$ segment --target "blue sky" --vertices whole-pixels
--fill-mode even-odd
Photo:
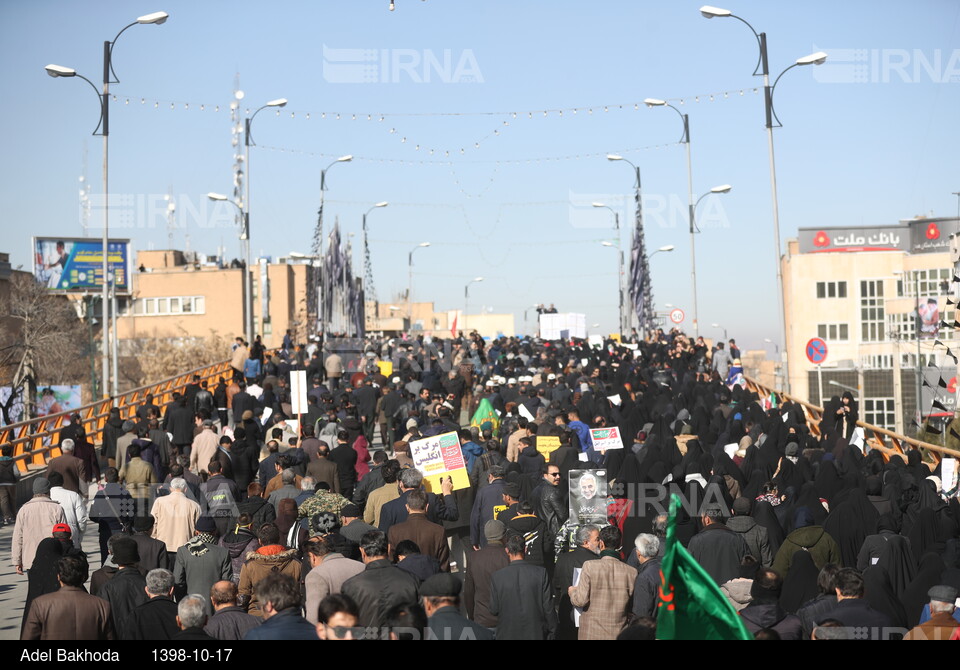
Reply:
[[[605,161],[605,153],[619,153],[642,167],[649,249],[674,244],[677,250],[651,259],[656,303],[679,305],[691,317],[689,237],[685,218],[687,183],[680,120],[670,109],[645,109],[645,97],[666,98],[690,115],[695,196],[728,182],[733,192],[701,203],[697,256],[701,333],[720,334],[708,324],[720,322],[749,349],[778,334],[769,174],[760,77],[752,77],[758,47],[747,27],[733,19],[703,19],[697,2],[455,2],[398,0],[395,13],[383,2],[167,2],[8,2],[0,5],[0,79],[8,98],[0,113],[6,133],[0,183],[6,206],[3,229],[13,264],[29,267],[31,235],[81,236],[77,193],[85,146],[92,193],[101,193],[101,138],[91,136],[99,113],[92,90],[80,80],[50,79],[42,68],[50,62],[74,68],[96,82],[101,78],[102,43],[137,16],[162,9],[171,15],[166,25],[133,27],[118,40],[113,59],[120,82],[111,87],[110,194],[146,199],[173,190],[180,211],[173,245],[214,254],[222,244],[231,258],[240,252],[228,214],[207,204],[206,192],[231,190],[233,153],[228,108],[238,73],[246,110],[282,96],[291,102],[278,116],[267,109],[256,118],[252,154],[251,226],[254,251],[273,256],[309,251],[319,198],[319,171],[338,155],[353,154],[356,160],[330,170],[325,222],[359,234],[362,213],[379,200],[391,205],[369,216],[377,296],[386,303],[407,286],[407,253],[420,241],[432,242],[415,255],[414,298],[434,300],[438,309],[463,308],[463,285],[479,274],[487,279],[470,287],[470,305],[515,312],[521,328],[524,308],[540,301],[582,313],[608,333],[617,321],[616,255],[599,241],[615,239],[611,212],[588,207],[596,199],[622,209],[623,245],[629,245],[633,175],[626,165]],[[883,225],[918,214],[953,216],[957,211],[960,91],[960,3],[932,0],[905,4],[866,2],[741,2],[726,7],[767,33],[773,77],[799,57],[821,49],[835,56],[820,68],[795,68],[782,79],[774,97],[783,128],[774,131],[783,244],[802,226]],[[165,219],[155,214],[110,231],[142,249],[168,247]]]

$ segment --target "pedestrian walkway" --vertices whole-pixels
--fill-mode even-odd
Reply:
[[[26,575],[18,575],[11,561],[11,556],[14,526],[10,524],[0,528],[0,598],[0,641],[19,640],[24,606],[28,589],[28,579]],[[82,543],[83,550],[87,553],[91,574],[101,567],[97,523],[90,522],[87,527]],[[91,488],[91,498],[97,489]]]

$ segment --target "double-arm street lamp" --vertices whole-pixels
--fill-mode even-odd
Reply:
[[[102,245],[102,370],[102,390],[104,397],[111,395],[115,397],[118,393],[117,364],[115,359],[113,377],[109,386],[110,370],[108,347],[110,318],[109,301],[109,194],[109,84],[119,83],[112,66],[112,50],[119,37],[128,29],[138,24],[149,25],[161,25],[168,19],[168,13],[161,11],[142,16],[119,31],[112,41],[104,41],[103,46],[103,82],[102,95],[91,80],[79,74],[73,69],[53,64],[46,66],[45,71],[52,77],[78,77],[90,84],[100,99],[101,113],[99,123],[93,134],[103,136],[103,222]]]
[[[699,11],[706,18],[734,18],[746,25],[757,39],[759,50],[759,58],[753,76],[762,75],[764,87],[765,122],[768,138],[769,160],[773,213],[773,222],[775,242],[775,256],[777,279],[777,295],[781,329],[780,340],[784,354],[783,367],[784,391],[789,393],[790,383],[787,358],[787,338],[784,304],[782,268],[780,260],[781,256],[778,203],[773,136],[773,128],[781,126],[776,116],[773,104],[773,92],[780,78],[789,70],[798,66],[823,64],[827,58],[827,53],[819,52],[797,59],[794,64],[786,68],[770,86],[766,34],[757,32],[746,20],[733,14],[730,10],[709,6],[702,6]]]

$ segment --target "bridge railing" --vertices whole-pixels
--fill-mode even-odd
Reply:
[[[960,451],[921,441],[859,420],[856,425],[864,430],[865,441],[871,448],[883,452],[885,461],[895,454],[905,455],[910,449],[920,449],[925,450],[934,463],[939,463],[944,456],[956,458],[960,458]],[[808,402],[768,387],[751,378],[746,378],[748,388],[762,397],[776,396],[778,406],[788,400],[799,405],[804,412],[809,429],[814,436],[820,436],[819,425],[823,416],[823,409]]]
[[[162,408],[171,402],[175,392],[182,392],[197,374],[202,382],[233,376],[229,360],[210,365],[194,369],[166,379],[125,392],[115,397],[97,401],[78,408],[0,427],[0,446],[14,445],[13,457],[21,473],[29,472],[30,466],[43,467],[52,458],[60,455],[58,433],[72,414],[77,413],[88,438],[93,444],[103,444],[103,433],[111,408],[119,407],[121,419],[135,419],[137,407],[141,405],[148,394],[153,394],[155,404]]]

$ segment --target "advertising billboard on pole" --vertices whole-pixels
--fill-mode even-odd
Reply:
[[[70,238],[34,237],[34,275],[37,281],[52,291],[65,292],[100,292],[103,285],[103,240],[90,238]],[[108,243],[108,267],[114,278],[116,290],[120,294],[129,293],[130,250],[129,239],[111,239]]]

